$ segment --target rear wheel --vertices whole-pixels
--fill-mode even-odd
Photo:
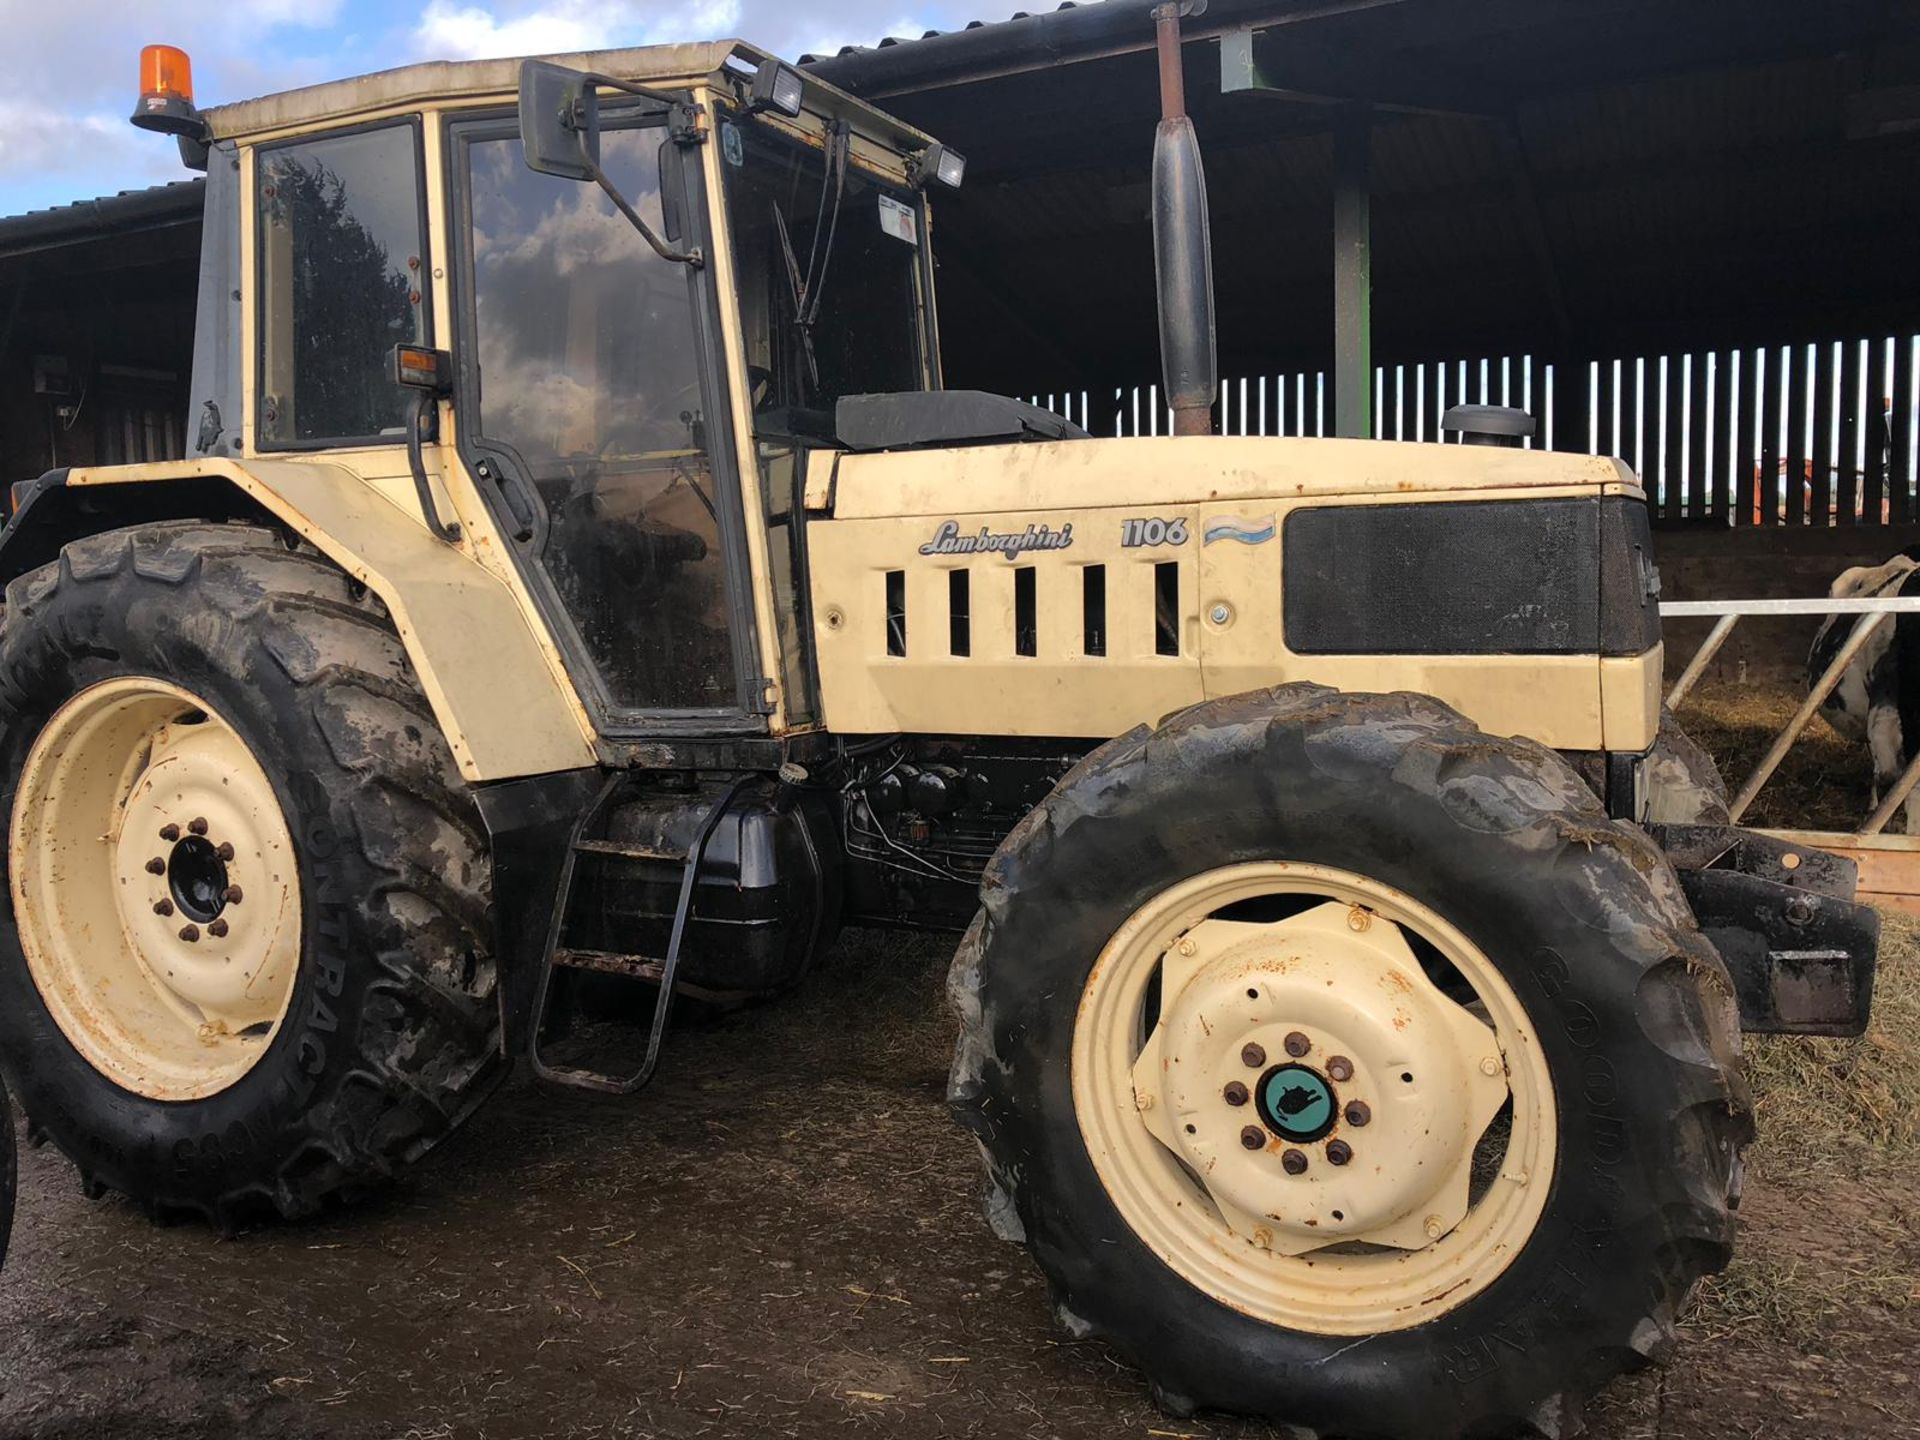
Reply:
[[[1008,838],[983,884],[983,909],[956,957],[952,990],[964,1021],[951,1098],[984,1147],[997,1227],[1030,1245],[1071,1328],[1105,1336],[1143,1368],[1169,1408],[1226,1408],[1337,1435],[1436,1437],[1520,1430],[1571,1434],[1582,1398],[1616,1371],[1664,1352],[1687,1289],[1728,1255],[1730,1197],[1748,1121],[1725,971],[1694,925],[1666,862],[1642,833],[1608,821],[1589,790],[1558,756],[1530,743],[1492,740],[1436,701],[1292,687],[1206,704],[1098,749]]]
[[[317,555],[258,528],[181,523],[114,532],[69,544],[60,560],[12,584],[0,640],[0,775],[4,775],[11,923],[0,930],[0,1051],[23,1107],[77,1162],[90,1189],[119,1188],[156,1212],[193,1211],[226,1223],[263,1208],[303,1214],[331,1195],[383,1180],[450,1132],[502,1075],[488,938],[488,868],[480,820],[380,606]]]
[[[4,1267],[10,1240],[17,1188],[17,1164],[13,1114],[4,1081],[0,1079],[0,1268]]]

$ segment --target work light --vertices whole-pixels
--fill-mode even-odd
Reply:
[[[790,117],[797,117],[801,110],[804,82],[797,70],[778,62],[765,62],[755,72],[750,95],[750,109],[756,112],[771,109]]]
[[[925,189],[928,184],[936,182],[949,189],[960,189],[963,180],[966,162],[963,155],[936,141],[924,151],[909,159],[909,175],[915,187]]]

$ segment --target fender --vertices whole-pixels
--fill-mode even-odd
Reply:
[[[465,780],[476,783],[579,769],[596,764],[593,726],[551,645],[537,632],[509,586],[467,553],[432,536],[421,523],[344,466],[308,461],[212,458],[51,472],[32,484],[0,540],[0,582],[56,559],[63,544],[85,535],[166,519],[250,520],[287,526],[381,598],[391,617]]]

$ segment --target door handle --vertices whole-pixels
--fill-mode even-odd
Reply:
[[[516,541],[525,542],[534,536],[536,525],[535,513],[516,476],[509,475],[505,469],[486,459],[481,459],[476,466],[477,473],[483,478],[493,482],[507,507],[514,524],[513,537]]]

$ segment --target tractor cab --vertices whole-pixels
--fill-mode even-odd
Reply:
[[[776,711],[789,725],[817,718],[793,579],[801,562],[794,512],[806,446],[831,443],[842,397],[938,387],[926,190],[959,183],[964,162],[928,138],[743,43],[717,42],[528,61],[422,65],[197,112],[188,97],[158,117],[208,148],[208,251],[193,399],[201,455],[325,460],[383,480],[445,541],[504,572],[585,705],[596,744],[642,736],[763,732]],[[478,527],[457,513],[471,496],[489,511]]]

